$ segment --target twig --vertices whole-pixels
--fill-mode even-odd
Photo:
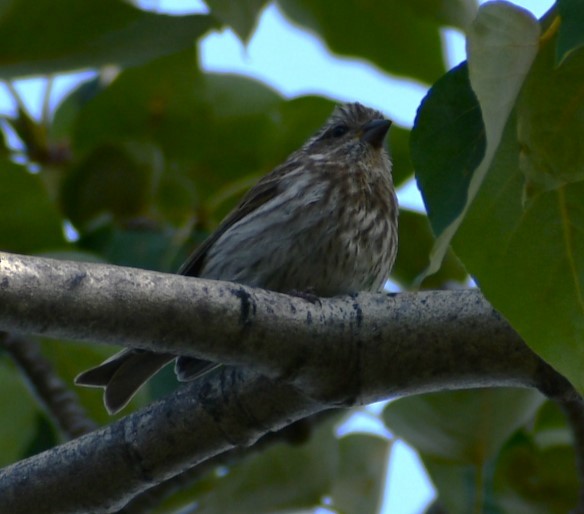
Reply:
[[[97,425],[88,417],[85,411],[78,401],[77,397],[58,376],[49,360],[43,356],[37,343],[30,339],[18,335],[2,333],[0,337],[0,344],[9,354],[22,371],[23,376],[27,378],[29,384],[33,391],[62,432],[71,439],[87,433],[95,429]]]

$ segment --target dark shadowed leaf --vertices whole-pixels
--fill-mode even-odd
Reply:
[[[46,414],[39,411],[34,424],[36,428],[34,434],[27,447],[24,451],[22,457],[28,457],[49,449],[59,443],[59,436],[56,431],[54,426],[47,417]]]
[[[26,253],[37,253],[43,251],[66,246],[62,228],[62,219],[55,205],[50,199],[47,191],[39,175],[29,173],[25,168],[4,159],[0,159],[0,202],[2,213],[0,217],[0,249],[7,251]]]
[[[426,216],[406,209],[401,209],[399,217],[399,246],[397,258],[392,273],[392,277],[405,287],[412,287],[416,279],[426,268],[429,262],[429,256],[435,240],[433,236]],[[449,251],[442,263],[440,270],[436,273],[427,277],[422,284],[422,288],[433,289],[447,287],[450,282],[463,282],[467,276],[466,272],[452,251]]]
[[[195,40],[211,28],[219,26],[213,17],[201,15],[181,16],[158,15],[140,10],[121,0],[92,0],[81,2],[74,0],[62,0],[55,2],[48,0],[38,0],[32,3],[25,0],[13,0],[9,8],[0,12],[0,77],[7,78],[26,75],[51,73],[60,71],[113,64],[127,65],[143,62],[193,46]]]
[[[389,151],[393,165],[392,170],[393,181],[396,188],[412,177],[414,171],[410,153],[410,130],[392,124],[389,134]]]
[[[153,155],[156,150],[146,145],[131,145],[127,144],[118,146],[106,145],[97,148],[69,170],[62,183],[61,202],[66,216],[77,226],[82,227],[101,216],[107,216],[120,221],[127,220],[147,213],[152,199],[151,194],[154,180],[152,166],[156,159]]]
[[[450,26],[465,30],[472,21],[476,15],[478,4],[476,0],[409,0],[408,4],[419,16],[429,18],[445,26]]]
[[[177,242],[174,232],[153,226],[149,221],[145,220],[144,226],[139,226],[139,219],[133,226],[121,227],[106,222],[90,231],[85,232],[78,243],[79,248],[101,255],[106,260],[114,264],[166,272],[176,272],[175,258],[178,251],[178,246],[182,241]]]
[[[259,14],[264,6],[267,4],[268,0],[239,0],[235,2],[231,0],[206,0],[206,4],[210,7],[213,14],[217,18],[233,28],[243,42],[247,42],[251,36],[256,25]]]
[[[531,434],[519,434],[506,445],[498,459],[493,483],[494,495],[503,512],[517,514],[564,514],[573,511],[578,501],[578,473],[576,468],[574,451],[572,445],[557,445],[541,447],[534,441]]]
[[[349,0],[335,3],[333,8],[328,0],[278,0],[278,4],[292,20],[314,31],[325,40],[332,51],[339,54],[367,59],[384,70],[393,74],[410,76],[431,84],[444,70],[438,20],[419,15],[419,6],[412,6],[410,2],[376,0],[368,2]]]
[[[55,111],[52,122],[48,127],[48,134],[51,139],[58,141],[63,141],[69,143],[72,136],[73,129],[80,111],[85,105],[91,99],[105,87],[101,79],[97,77],[82,83],[64,98]]]
[[[461,213],[466,203],[468,187],[474,171],[483,158],[485,150],[485,134],[479,104],[471,88],[466,63],[463,63],[449,72],[435,83],[423,101],[418,111],[411,137],[411,151],[417,179],[434,233],[439,234]]]
[[[584,45],[584,3],[580,0],[557,0],[557,4],[561,21],[559,28],[559,34],[556,52],[556,59],[559,63],[574,50],[578,49]]]
[[[22,376],[12,363],[7,354],[1,354],[0,359],[0,389],[4,392],[0,397],[0,408],[5,421],[0,424],[0,466],[4,466],[19,459],[23,458],[30,443],[35,438],[36,428],[35,421],[39,413],[36,402],[27,388]]]
[[[238,179],[248,174],[266,172],[266,138],[274,129],[274,115],[283,100],[274,91],[254,80],[234,75],[202,74],[197,70],[194,51],[189,51],[154,61],[142,67],[126,70],[105,90],[88,103],[81,113],[75,130],[74,149],[81,154],[101,144],[124,141],[147,141],[159,146],[168,166],[175,166],[196,182],[199,199],[203,199],[227,180]]]

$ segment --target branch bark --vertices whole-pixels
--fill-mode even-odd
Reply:
[[[303,299],[238,285],[111,266],[0,254],[0,329],[101,342],[117,342],[126,346],[190,355],[239,367],[224,367],[207,381],[188,384],[169,397],[98,431],[8,467],[0,472],[0,512],[23,513],[115,512],[138,493],[230,448],[251,445],[263,434],[330,407],[364,404],[388,398],[438,390],[493,386],[538,387],[550,396],[573,398],[575,394],[570,384],[536,356],[476,290],[389,294],[362,294],[323,300],[315,305]]]

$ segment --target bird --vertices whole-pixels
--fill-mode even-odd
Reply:
[[[181,275],[228,281],[289,294],[305,292],[309,296],[328,297],[365,291],[377,292],[383,288],[395,260],[398,244],[398,204],[392,178],[392,164],[385,146],[385,139],[392,122],[377,110],[353,102],[337,106],[321,128],[282,163],[258,181],[210,235],[192,254],[176,273]],[[124,408],[141,386],[163,367],[174,360],[178,381],[191,381],[221,365],[194,358],[134,349],[124,349],[101,364],[79,374],[74,380],[77,385],[104,388],[104,405],[111,415]]]

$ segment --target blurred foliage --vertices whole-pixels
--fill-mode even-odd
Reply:
[[[4,116],[0,141],[0,249],[173,272],[257,179],[281,162],[320,126],[335,106],[332,100],[314,95],[288,99],[258,80],[230,74],[207,73],[200,69],[195,43],[212,29],[230,26],[243,41],[250,40],[266,0],[208,0],[209,14],[173,16],[146,12],[123,0],[12,1],[0,3],[0,77],[8,79],[88,68],[96,72],[36,119],[28,113],[14,88],[15,114]],[[469,270],[491,301],[533,347],[584,390],[581,374],[584,358],[581,327],[584,249],[582,209],[584,166],[581,78],[584,74],[584,16],[579,0],[563,0],[540,22],[513,6],[497,4],[477,9],[475,0],[340,1],[277,0],[277,4],[292,21],[316,33],[332,51],[368,61],[389,74],[433,85],[420,108],[413,132],[394,125],[389,136],[396,186],[410,182],[415,171],[429,215],[402,209],[400,221],[400,251],[391,278],[404,288],[461,287]],[[534,392],[510,390],[441,393],[400,400],[387,406],[379,419],[417,449],[437,489],[442,510],[451,513],[565,513],[575,502],[577,487],[571,438],[562,414]],[[198,512],[307,512],[317,507],[348,513],[379,512],[390,441],[370,434],[335,435],[332,423],[325,423],[302,446],[279,445],[211,473],[165,500],[155,512],[176,512],[196,502]],[[5,352],[0,351],[1,411],[0,464],[4,465],[57,444],[63,438],[39,405]],[[42,340],[42,348],[66,384],[79,372],[112,353],[104,347],[72,342]],[[445,74],[440,31],[447,26],[469,31],[469,61]],[[157,376],[130,405],[136,409],[177,386],[171,371]],[[78,390],[83,405],[98,423],[110,421],[95,390]],[[423,275],[429,264],[437,273]]]

